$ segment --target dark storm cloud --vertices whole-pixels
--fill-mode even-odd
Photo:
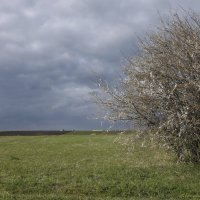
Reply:
[[[157,26],[158,20],[158,11],[163,15],[181,6],[184,8],[192,8],[199,11],[200,5],[199,1],[193,1],[191,6],[189,1],[145,0],[138,1],[134,0],[128,0],[124,1],[116,0],[59,0],[55,1],[41,0],[14,0],[12,1],[2,0],[0,6],[0,120],[0,129],[59,129],[63,128],[68,129],[96,129],[101,128],[101,121],[91,119],[97,111],[95,105],[90,102],[90,97],[89,93],[94,90],[94,72],[110,80],[114,80],[118,73],[124,56],[132,55],[136,49],[136,35],[143,35],[147,31]]]

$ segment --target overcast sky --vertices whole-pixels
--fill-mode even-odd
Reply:
[[[158,10],[162,16],[172,10],[177,10],[180,6],[187,9],[190,8],[199,12],[200,8],[200,0],[194,0],[192,1],[184,0],[101,0],[13,0],[0,0],[0,45],[1,49],[0,54],[0,130],[49,129],[99,129],[106,128],[106,124],[100,119],[94,119],[98,110],[91,100],[89,92],[95,90],[94,77],[94,72],[109,80],[114,80],[119,74],[120,68],[123,64],[123,58],[134,54],[136,47],[136,35],[142,35],[156,27],[159,21]]]

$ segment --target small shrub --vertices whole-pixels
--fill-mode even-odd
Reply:
[[[105,81],[98,80],[98,84],[103,93],[96,95],[96,102],[104,107],[107,112],[106,119],[114,121],[121,121],[130,122],[141,130],[148,130],[152,138],[163,143],[174,151],[179,161],[200,162],[200,16],[192,12],[185,12],[183,16],[176,13],[167,20],[162,22],[160,27],[155,31],[147,35],[146,38],[139,40],[139,50],[137,55],[129,59],[123,70],[123,76],[114,87],[107,85]]]

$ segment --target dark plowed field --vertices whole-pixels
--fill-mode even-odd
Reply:
[[[73,131],[60,131],[56,130],[52,131],[54,130],[48,131],[43,131],[38,130],[34,131],[0,131],[0,136],[34,136],[49,135],[61,135],[72,132]]]

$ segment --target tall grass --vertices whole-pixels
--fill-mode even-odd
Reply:
[[[80,199],[87,200],[92,199],[103,200],[136,199],[140,200],[145,199],[200,199],[200,166],[189,164],[179,164],[175,163],[173,157],[160,149],[150,148],[137,148],[132,152],[127,153],[120,145],[113,142],[117,135],[111,135],[101,134],[95,135],[89,132],[88,134],[56,136],[22,137],[24,136],[12,137],[0,137],[0,199],[4,199],[9,200],[14,199],[21,200],[49,200]]]

